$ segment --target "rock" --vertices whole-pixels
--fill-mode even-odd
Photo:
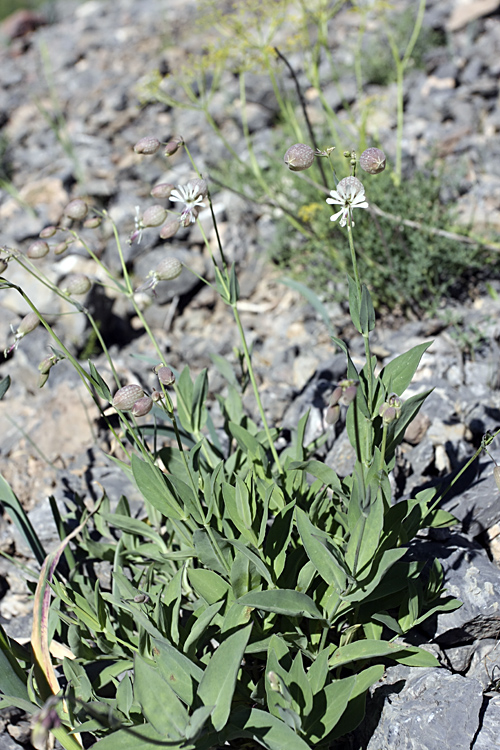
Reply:
[[[410,670],[405,667],[397,666],[388,668],[384,682],[372,688],[372,697],[369,703],[366,722],[355,735],[364,739],[366,750],[442,750],[445,746],[458,750],[469,750],[480,724],[479,717],[483,700],[481,686],[476,680],[468,679],[457,674],[453,675],[442,669],[418,669]],[[372,731],[374,722],[377,727]]]

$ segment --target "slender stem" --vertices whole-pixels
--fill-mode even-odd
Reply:
[[[242,345],[250,379],[260,414],[272,454],[280,474],[284,474],[280,462],[279,457],[274,444],[263,407],[251,360],[250,352],[249,352],[244,331],[236,304],[230,306],[232,306],[234,316],[238,329]]]
[[[371,414],[373,406],[373,371],[371,354],[369,342],[369,332],[363,332],[362,334],[364,342],[367,369],[368,395],[368,406]],[[355,250],[353,241],[352,232],[351,220],[349,216],[348,228],[348,236],[355,281],[359,300],[361,300],[362,290],[359,275]]]

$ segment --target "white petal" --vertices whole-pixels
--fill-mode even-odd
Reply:
[[[342,210],[338,212],[330,217],[330,221],[336,221],[343,213],[344,209],[342,209]]]

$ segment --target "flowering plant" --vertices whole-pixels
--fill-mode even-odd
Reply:
[[[2,502],[28,538],[41,570],[36,590],[31,653],[1,629],[0,706],[15,705],[32,714],[36,742],[50,732],[69,750],[99,743],[100,750],[128,750],[133,747],[202,750],[223,746],[241,749],[248,740],[269,750],[327,747],[362,721],[367,689],[383,675],[386,659],[416,666],[438,665],[434,655],[411,644],[406,634],[429,616],[458,607],[458,601],[444,595],[441,565],[414,563],[406,558],[407,543],[423,528],[449,526],[454,518],[439,509],[433,489],[393,505],[389,475],[406,428],[417,413],[427,394],[402,399],[428,342],[390,361],[376,376],[369,342],[376,318],[369,291],[359,280],[353,236],[352,209],[368,207],[362,183],[353,174],[339,181],[327,202],[342,208],[335,216],[346,227],[353,260],[353,277],[348,279],[351,319],[365,342],[365,364],[357,369],[343,340],[332,339],[346,354],[346,374],[325,406],[325,420],[336,427],[343,419],[357,459],[352,474],[343,477],[316,457],[314,446],[303,442],[309,413],[301,415],[291,444],[279,448],[279,427],[268,424],[238,308],[240,295],[235,266],[228,264],[221,244],[213,258],[214,287],[234,317],[246,368],[241,378],[222,357],[214,362],[228,383],[219,400],[224,423],[216,431],[207,405],[208,373],[204,369],[194,380],[187,368],[177,375],[168,364],[141,311],[116,232],[122,274],[115,287],[129,299],[150,338],[156,388],[148,389],[146,382],[122,383],[91,313],[74,299],[75,287],[56,291],[90,318],[116,381],[112,389],[92,362],[85,368],[58,337],[25,292],[5,277],[0,288],[17,290],[33,309],[14,335],[18,346],[40,320],[57,347],[39,366],[45,383],[53,367],[67,360],[75,366],[122,453],[112,458],[132,477],[145,502],[139,518],[133,516],[125,495],[113,506],[105,493],[90,511],[78,503],[64,519],[58,518],[62,541],[55,550],[45,551],[18,501],[4,480],[0,484]],[[207,183],[199,176],[185,186],[165,191],[172,202],[184,203],[179,223],[200,222],[198,208],[212,203]],[[140,289],[148,289],[190,270],[167,256],[151,272]],[[257,422],[244,412],[243,390],[249,380],[261,419]],[[31,257],[4,250],[5,259],[38,273]],[[149,157],[159,148],[159,141],[148,137],[135,150]],[[168,221],[168,210],[156,203],[151,227]],[[61,226],[52,231],[78,237],[78,231]],[[97,575],[104,565],[110,574],[108,584]],[[60,563],[63,554],[71,564],[69,573]],[[153,413],[153,425],[139,422]],[[313,158],[329,157],[329,148]],[[80,278],[79,291],[89,290]]]

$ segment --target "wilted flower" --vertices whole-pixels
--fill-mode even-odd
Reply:
[[[340,226],[344,227],[348,221],[349,226],[354,226],[352,219],[352,212],[354,208],[368,208],[368,204],[365,198],[364,185],[355,177],[350,176],[343,179],[337,184],[337,189],[330,192],[330,197],[326,199],[327,203],[342,206],[341,210],[330,217],[330,221],[335,221],[340,217]]]
[[[155,294],[155,289],[159,281],[166,280],[172,280],[178,277],[182,271],[182,263],[177,258],[171,257],[164,259],[159,263],[154,271],[149,272],[148,276],[145,282],[135,290],[136,293],[145,291],[151,289]]]
[[[184,186],[177,186],[171,193],[169,199],[173,202],[180,202],[185,204],[180,217],[180,222],[185,226],[195,222],[200,207],[206,207],[203,201],[204,195],[204,188],[206,192],[206,183],[202,180],[194,180],[189,182]]]
[[[139,154],[146,154],[148,155],[156,153],[159,148],[161,144],[157,138],[149,136],[146,136],[139,140],[134,146],[134,151]]]
[[[366,172],[372,174],[377,174],[383,171],[386,165],[386,157],[383,151],[374,147],[372,147],[365,150],[361,155],[359,161],[360,167]]]
[[[29,245],[27,252],[27,256],[32,259],[38,259],[43,257],[47,255],[49,251],[49,245],[45,241],[41,240],[37,240]]]
[[[310,146],[300,143],[289,147],[284,156],[284,160],[289,169],[293,171],[303,171],[311,167],[315,158],[315,151]]]
[[[17,348],[20,340],[25,336],[33,331],[40,324],[40,320],[38,316],[35,312],[30,312],[23,318],[16,331],[14,341],[11,346],[4,350],[4,358]]]
[[[128,240],[128,244],[132,244],[136,240],[139,245],[141,243],[144,226],[142,222],[142,217],[141,213],[140,206],[135,206],[135,217],[134,221],[135,225],[135,228]]]
[[[83,220],[87,215],[88,211],[88,207],[86,203],[81,199],[74,199],[66,206],[64,210],[64,214],[71,219],[76,220]]]
[[[115,394],[112,401],[112,405],[117,409],[123,411],[127,411],[131,410],[135,403],[144,396],[144,392],[141,386],[136,384],[130,384],[119,389]]]

